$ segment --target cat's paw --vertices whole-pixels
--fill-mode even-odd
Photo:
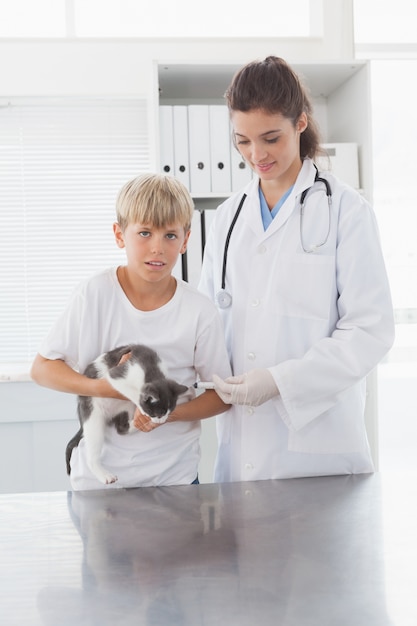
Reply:
[[[104,478],[103,482],[105,483],[103,484],[110,484],[115,483],[118,479],[118,477],[110,474],[107,474]]]
[[[91,471],[95,475],[98,480],[104,484],[111,484],[117,481],[118,477],[110,473],[104,468],[100,465],[101,466],[94,465],[96,466],[90,466]]]

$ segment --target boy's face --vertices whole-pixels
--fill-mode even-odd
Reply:
[[[123,232],[120,227],[117,223],[113,225],[117,246],[124,248],[126,252],[128,270],[147,282],[158,282],[170,276],[180,254],[185,252],[190,232],[185,232],[184,227],[178,224],[173,224],[159,228],[149,225],[137,223],[128,225]]]

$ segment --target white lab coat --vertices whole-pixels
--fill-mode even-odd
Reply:
[[[329,210],[323,183],[314,183],[315,169],[311,160],[306,159],[291,193],[265,232],[261,220],[257,177],[243,190],[227,200],[217,209],[207,241],[200,285],[201,290],[213,299],[220,289],[225,239],[243,191],[247,197],[230,239],[226,275],[226,289],[233,297],[232,307],[220,311],[224,324],[227,344],[234,375],[256,368],[270,368],[280,393],[278,397],[257,408],[235,406],[217,420],[219,446],[215,474],[216,481],[254,480],[304,476],[372,472],[373,468],[364,422],[365,378],[392,346],[394,335],[393,313],[389,287],[373,210],[360,194],[331,175],[325,174],[332,188],[330,232],[325,244],[312,253],[304,253],[300,238],[300,194],[310,186],[303,224],[303,240],[306,250],[325,240],[329,225]]]

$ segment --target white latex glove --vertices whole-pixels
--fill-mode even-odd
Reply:
[[[255,369],[241,375],[229,377],[224,380],[213,374],[213,381],[215,385],[215,391],[224,402],[228,404],[232,404],[252,406],[258,406],[278,395],[279,391],[270,371],[266,369]]]

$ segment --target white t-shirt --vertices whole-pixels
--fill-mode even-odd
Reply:
[[[101,354],[116,347],[130,343],[143,343],[155,349],[167,366],[170,377],[191,388],[186,401],[194,397],[193,384],[198,376],[203,380],[211,380],[214,372],[223,378],[231,374],[221,320],[215,307],[208,298],[186,283],[178,280],[176,292],[169,302],[154,311],[142,311],[135,308],[127,298],[117,279],[116,268],[103,271],[79,285],[64,312],[57,321],[40,347],[39,354],[48,359],[61,359],[78,371],[83,372],[88,364]],[[115,428],[108,428],[102,454],[103,465],[118,476],[118,481],[107,488],[189,484],[197,477],[200,454],[199,438],[201,429],[200,421],[167,423],[148,433],[138,432],[119,436]],[[83,438],[71,454],[71,483],[74,490],[103,488],[103,484],[96,479],[87,466]]]

